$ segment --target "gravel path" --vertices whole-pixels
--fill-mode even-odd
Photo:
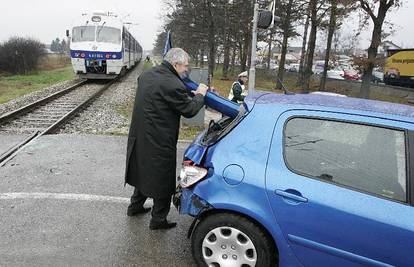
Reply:
[[[137,78],[143,69],[143,65],[142,63],[135,68],[119,81],[117,82],[108,89],[85,110],[65,125],[65,128],[61,129],[59,133],[72,134],[106,134],[125,135],[128,133],[130,121],[119,113],[119,109],[135,97],[137,82]]]
[[[79,79],[75,79],[73,80],[61,82],[35,92],[30,93],[17,98],[3,104],[0,104],[0,116],[4,114],[17,109],[34,102],[41,99],[54,93],[62,90],[74,84],[79,82],[81,80]]]

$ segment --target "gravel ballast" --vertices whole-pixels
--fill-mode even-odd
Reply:
[[[81,79],[72,79],[74,80],[65,81],[58,83],[46,88],[30,93],[9,101],[3,104],[0,104],[0,116],[7,113],[27,105],[39,100],[52,94],[65,89],[81,81]]]
[[[141,63],[124,77],[123,77],[109,88],[86,109],[71,120],[60,131],[60,133],[71,134],[99,134],[120,135],[124,135],[128,134],[130,120],[119,113],[120,109],[134,98],[137,85],[137,78],[142,71],[144,65]]]

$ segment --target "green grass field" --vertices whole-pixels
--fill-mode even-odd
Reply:
[[[0,104],[16,98],[23,95],[30,93],[63,81],[68,80],[75,78],[75,74],[73,72],[72,68],[69,64],[68,66],[61,68],[50,70],[46,70],[34,72],[28,75],[12,75],[10,76],[6,75],[0,76]]]

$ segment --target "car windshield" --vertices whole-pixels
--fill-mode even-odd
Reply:
[[[102,26],[98,26],[97,33],[97,42],[103,42],[116,44],[120,44],[121,40],[121,33],[120,29],[115,28],[111,27]]]
[[[73,28],[72,37],[72,42],[80,42],[95,41],[95,31],[96,27],[94,26],[79,26]]]

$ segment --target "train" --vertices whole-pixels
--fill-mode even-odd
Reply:
[[[142,60],[143,52],[142,47],[127,29],[122,21],[116,14],[109,12],[95,11],[95,12],[83,14],[77,21],[72,28],[71,32],[67,29],[66,34],[70,40],[70,53],[71,61],[75,74],[82,78],[91,79],[113,79],[124,74]]]

